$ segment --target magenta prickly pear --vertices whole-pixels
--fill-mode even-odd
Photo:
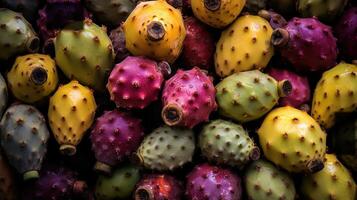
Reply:
[[[215,89],[213,84],[211,78],[198,68],[196,67],[188,71],[178,70],[176,74],[167,81],[166,81],[162,97],[163,104],[162,117],[166,124],[170,126],[176,125],[191,128],[204,121],[208,121],[209,116],[212,111],[216,110],[217,105],[215,99]]]
[[[95,168],[99,171],[110,173],[111,167],[118,164],[133,153],[139,146],[142,140],[144,135],[142,126],[140,120],[133,117],[126,113],[120,112],[116,110],[105,112],[102,116],[97,119],[90,136],[92,143],[92,148],[95,154],[97,161]]]
[[[203,200],[217,200],[221,199],[228,200],[240,200],[242,195],[241,180],[239,177],[229,170],[207,164],[202,164],[195,167],[190,173],[187,177],[186,192],[188,199]]]

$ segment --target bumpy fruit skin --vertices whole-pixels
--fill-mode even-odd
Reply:
[[[88,19],[87,19],[82,22],[78,22],[70,25],[58,33],[57,37],[54,41],[56,58],[55,59],[57,64],[69,79],[75,79],[79,81],[83,84],[91,87],[99,91],[104,91],[107,78],[108,75],[113,66],[114,58],[114,53],[112,45],[104,27],[100,27]]]
[[[109,36],[112,42],[114,51],[115,53],[115,63],[118,63],[125,59],[126,57],[130,55],[130,53],[126,47],[125,42],[125,36],[124,31],[122,26],[120,26],[115,29],[111,31]]]
[[[186,195],[188,199],[203,200],[205,199],[216,200],[222,199],[227,200],[240,200],[242,197],[242,190],[241,179],[230,170],[207,164],[200,164],[195,167],[188,175],[186,178],[187,179],[186,190]]]
[[[248,11],[250,13],[255,14],[259,11],[266,8],[267,4],[267,0],[246,0],[245,6],[244,6],[246,11]]]
[[[144,140],[141,144],[136,153],[139,160],[142,165],[149,169],[156,170],[173,170],[184,165],[192,160],[193,153],[195,148],[195,140],[194,135],[192,131],[188,129],[184,129],[165,126],[163,126],[156,129],[150,134],[146,136]]]
[[[196,66],[206,70],[210,69],[213,65],[213,56],[215,47],[215,43],[211,34],[205,25],[200,22],[194,17],[189,17],[184,20],[186,31],[186,38],[185,38],[182,52],[182,56],[184,63],[186,67],[194,67]]]
[[[163,104],[162,117],[167,125],[173,126],[174,125],[191,128],[204,121],[208,121],[209,116],[212,111],[216,110],[217,106],[215,99],[215,89],[211,79],[213,79],[208,76],[202,71],[196,67],[188,71],[178,70],[177,73],[166,82],[163,90],[162,99]]]
[[[181,200],[183,195],[183,190],[182,183],[172,176],[164,174],[149,174],[145,176],[144,176],[137,185],[134,194],[135,200],[162,200],[166,199],[171,200]]]
[[[192,0],[191,3],[192,10],[194,14],[198,19],[207,24],[215,28],[223,28],[232,23],[241,12],[247,0],[219,0],[215,1],[211,0]]]
[[[122,166],[114,171],[110,176],[99,176],[96,185],[95,191],[95,195],[97,200],[106,200],[121,199],[125,199],[129,198],[134,190],[136,185],[140,178],[139,168],[136,166],[128,164]]]
[[[291,89],[291,85],[283,81],[282,82],[278,82],[268,75],[256,70],[249,71],[233,74],[227,77],[217,84],[216,87],[217,92],[216,97],[220,114],[224,116],[236,120],[234,121],[245,122],[251,121],[261,117],[272,109],[277,104],[279,97],[285,95],[282,93],[288,93]]]
[[[0,143],[10,163],[19,173],[23,174],[24,181],[25,180],[38,177],[38,172],[41,167],[43,159],[47,151],[47,142],[50,136],[49,132],[46,125],[45,119],[39,111],[35,107],[23,104],[17,104],[19,105],[14,105],[8,108],[2,117],[0,125],[1,129],[0,136]]]
[[[297,9],[301,16],[304,17],[311,17],[315,16],[316,17],[320,20],[326,22],[330,22],[332,21],[343,12],[344,8],[349,0],[297,0]]]
[[[246,164],[250,161],[259,159],[260,153],[259,149],[254,143],[242,126],[228,121],[221,120],[215,120],[204,126],[204,127],[199,136],[199,146],[201,149],[202,155],[210,160],[219,164],[225,164],[234,167],[242,168]]]
[[[273,31],[268,21],[261,17],[250,15],[246,15],[238,18],[232,25],[222,32],[221,36],[217,44],[214,58],[215,60],[215,67],[217,75],[221,77],[225,77],[237,72],[246,71],[265,68],[270,60],[274,53],[274,49],[270,42],[270,39]]]
[[[0,59],[6,60],[15,55],[28,52],[32,53],[38,51],[40,41],[33,29],[30,23],[19,13],[14,12],[5,8],[0,8],[0,46],[2,49],[0,52]]]
[[[96,120],[96,122],[93,127],[90,138],[92,143],[92,149],[94,152],[97,160],[96,169],[102,171],[108,169],[107,171],[110,172],[110,168],[118,164],[133,153],[139,146],[143,138],[144,134],[143,129],[141,124],[141,120],[137,119],[126,113],[121,112],[116,110],[106,112]]]
[[[1,117],[6,108],[8,101],[8,91],[6,82],[2,75],[0,73],[0,117]]]
[[[93,93],[90,89],[80,84],[76,81],[72,81],[65,85],[59,87],[55,93],[50,99],[48,113],[49,124],[57,142],[61,145],[60,149],[64,154],[71,155],[75,154],[76,150],[75,146],[80,142],[85,133],[90,127],[94,120],[95,113],[96,107],[96,103],[94,98]]]
[[[140,56],[146,56],[158,61],[165,61],[172,63],[176,60],[181,52],[186,33],[181,12],[170,5],[163,0],[158,0],[139,3],[129,16],[123,25],[126,41],[126,47],[133,55]]]
[[[40,54],[28,54],[28,55],[17,57],[15,62],[13,66],[7,75],[10,90],[15,97],[20,100],[27,103],[33,103],[38,101],[46,97],[52,93],[57,87],[58,79],[55,61],[50,57],[46,55]]]
[[[281,200],[283,199],[288,200],[294,200],[296,196],[296,192],[294,183],[292,178],[285,172],[280,170],[268,161],[263,160],[259,160],[249,165],[244,175],[244,183],[247,193],[249,200]]]
[[[8,163],[1,151],[0,154],[0,178],[1,182],[0,187],[0,200],[17,200],[16,185],[15,177],[14,176]]]
[[[290,105],[291,106],[297,108],[302,105],[309,102],[310,100],[310,92],[311,94],[309,83],[307,77],[297,74],[294,72],[289,70],[283,69],[274,68],[270,68],[267,72],[268,74],[278,81],[287,80],[291,83],[292,87],[292,91],[291,92],[288,96],[280,98],[279,101],[279,105],[284,106]]]
[[[2,5],[2,7],[5,7],[17,12],[22,13],[26,19],[30,21],[34,21],[36,19],[38,10],[40,5],[40,1],[38,0],[0,0],[0,5]]]
[[[330,128],[334,125],[335,121],[335,115],[339,112],[352,112],[356,111],[357,107],[357,65],[349,64],[342,62],[330,70],[325,72],[315,88],[312,105],[312,115],[322,126],[326,128]]]
[[[352,7],[345,11],[341,18],[338,21],[334,27],[335,34],[340,48],[339,50],[341,51],[342,55],[349,59],[353,60],[357,60],[357,37],[355,33],[356,33],[357,29],[357,7]]]
[[[305,112],[289,106],[276,108],[267,115],[258,131],[259,138],[265,157],[277,165],[290,172],[307,172],[312,173],[321,170],[323,166],[323,160],[326,149],[326,135],[322,130],[317,122]]]
[[[332,67],[336,64],[337,52],[336,38],[333,35],[330,27],[322,23],[315,18],[301,18],[293,17],[283,29],[276,29],[272,36],[272,43],[280,49],[282,57],[290,62],[295,69],[306,71],[323,71]]]
[[[163,75],[159,69],[158,63],[150,59],[142,57],[137,57],[129,56],[122,61],[123,62],[117,64],[111,73],[107,84],[107,88],[110,94],[112,102],[113,100],[118,107],[129,109],[142,109],[144,108],[154,101],[158,99],[159,94],[161,90],[161,86],[164,80]]]
[[[354,200],[356,193],[356,184],[351,175],[349,171],[337,159],[335,155],[331,154],[326,154],[325,159],[325,167],[319,172],[303,177],[302,181],[301,190],[302,195],[305,199],[310,200],[328,200],[332,199],[337,200]]]

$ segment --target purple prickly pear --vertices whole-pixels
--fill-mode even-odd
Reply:
[[[282,57],[288,60],[297,70],[312,71],[323,71],[328,69],[336,64],[337,53],[336,40],[333,35],[330,27],[320,22],[315,18],[299,18],[293,17],[284,28],[279,28],[274,31],[272,35],[272,41],[273,45],[281,50]]]
[[[133,117],[128,114],[116,110],[112,111],[105,112],[105,114],[98,118],[94,126],[90,137],[92,142],[92,148],[95,154],[97,161],[95,169],[106,173],[110,173],[111,167],[116,165],[122,161],[134,152],[139,146],[142,140],[144,135],[142,126],[140,120]]]
[[[142,57],[137,57],[129,56],[124,60],[120,63],[115,66],[109,77],[107,88],[109,91],[111,98],[111,100],[115,102],[118,107],[129,109],[142,109],[149,105],[153,101],[157,100],[163,81],[164,74],[166,74],[165,70],[169,73],[169,66],[166,62],[156,63],[155,61]]]
[[[114,51],[116,56],[115,57],[115,62],[118,63],[120,62],[130,55],[130,53],[126,47],[125,36],[122,26],[119,26],[119,27],[111,31],[109,36],[112,42]]]
[[[217,105],[215,99],[215,89],[211,77],[207,76],[203,71],[196,67],[188,71],[178,70],[177,73],[166,82],[163,91],[162,99],[163,103],[162,117],[166,124],[170,126],[176,125],[191,128],[204,121],[208,121],[209,116],[212,111],[216,110]]]
[[[222,199],[227,200],[240,200],[242,195],[241,180],[239,177],[229,170],[207,164],[203,164],[196,166],[193,170],[187,177],[186,194],[189,199],[202,200],[218,200]]]

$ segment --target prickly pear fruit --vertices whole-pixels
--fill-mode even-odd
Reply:
[[[224,116],[240,122],[248,122],[259,118],[271,110],[278,101],[279,97],[287,96],[291,92],[292,88],[291,83],[287,80],[285,80],[278,82],[268,75],[257,70],[253,70],[230,75],[216,85],[217,92],[216,97],[220,113]]]
[[[17,57],[15,62],[13,66],[7,75],[10,90],[16,98],[24,102],[29,103],[33,103],[38,101],[51,94],[57,87],[58,79],[55,61],[50,57],[46,55],[40,54],[28,54],[28,55]]]
[[[2,116],[3,112],[4,112],[8,102],[8,91],[6,82],[2,75],[0,73],[0,119]]]
[[[186,67],[192,67],[197,66],[203,69],[208,70],[213,64],[213,57],[215,45],[213,38],[206,26],[193,17],[187,17],[184,21],[186,29],[186,37],[183,45],[182,56],[184,63]]]
[[[298,108],[304,105],[310,101],[310,88],[309,83],[307,77],[299,75],[289,70],[283,69],[274,68],[270,68],[267,72],[267,73],[278,81],[287,80],[291,83],[292,87],[292,90],[290,94],[285,97],[280,98],[278,103],[282,106],[290,105],[290,106]]]
[[[127,164],[117,169],[109,176],[99,176],[96,185],[95,191],[95,195],[97,200],[103,200],[124,199],[129,198],[135,188],[135,186],[140,179],[139,168],[133,165]]]
[[[82,84],[90,86],[99,91],[103,91],[105,88],[105,83],[110,70],[113,66],[114,58],[114,53],[111,41],[107,35],[105,28],[97,26],[91,20],[87,19],[82,22],[77,22],[70,25],[58,33],[57,37],[54,41],[55,51],[56,56],[55,58],[58,65],[67,77],[71,79],[75,79],[81,82]]]
[[[259,140],[265,156],[268,159],[274,163],[290,172],[303,172],[314,173],[324,168],[323,161],[326,149],[326,135],[315,120],[305,112],[289,106],[277,108],[270,112],[264,120],[258,131]]]
[[[39,7],[41,2],[39,1],[41,0],[0,0],[0,5],[3,7],[5,7],[12,10],[16,12],[22,13],[25,18],[29,21],[31,21],[31,22],[35,20],[37,16]]]
[[[355,35],[357,28],[357,7],[352,7],[346,11],[338,21],[334,27],[334,31],[337,38],[337,41],[340,48],[342,55],[349,59],[353,60],[357,60],[357,38]]]
[[[186,163],[191,161],[194,152],[195,146],[195,142],[194,135],[192,131],[188,129],[176,128],[167,126],[163,126],[156,129],[150,134],[146,136],[144,140],[141,144],[136,154],[139,161],[142,165],[149,169],[156,170],[174,170],[174,169],[182,166]]]
[[[337,159],[335,155],[331,154],[326,154],[324,164],[325,162],[325,167],[320,171],[314,174],[303,177],[302,181],[301,190],[302,196],[306,199],[311,200],[315,199],[324,200],[332,200],[330,199],[339,200],[354,200],[356,193],[356,184],[352,177],[350,173]]]
[[[259,12],[257,11],[259,11],[266,8],[267,4],[267,0],[246,0],[246,2],[244,8],[245,8],[244,10],[248,11],[250,13],[255,14]]]
[[[92,148],[95,154],[97,161],[95,168],[96,170],[108,173],[110,173],[112,166],[115,166],[121,162],[126,158],[132,154],[139,146],[142,140],[144,135],[142,126],[140,120],[133,117],[129,114],[113,110],[104,113],[101,117],[97,118],[96,122],[91,133]]]
[[[0,200],[16,200],[19,198],[17,198],[15,178],[11,169],[6,159],[2,153],[1,151],[0,154],[0,178],[1,182],[0,187]]]
[[[146,56],[155,60],[161,61],[165,61],[172,63],[176,60],[181,52],[186,33],[185,27],[183,21],[180,11],[170,5],[163,0],[158,0],[139,3],[127,19],[123,25],[126,41],[126,46],[133,55],[142,56]]]
[[[160,200],[164,199],[173,200],[181,200],[183,192],[182,183],[177,180],[172,176],[164,174],[151,174],[144,176],[144,177],[137,185],[136,189],[134,193],[135,200]]]
[[[260,155],[260,150],[254,143],[242,126],[228,121],[221,120],[215,120],[204,126],[203,130],[199,136],[199,145],[201,149],[202,155],[210,160],[219,164],[226,164],[230,166],[235,167],[241,168],[247,163],[251,160],[255,160],[259,159]]]
[[[312,117],[316,119],[322,126],[326,128],[330,128],[334,125],[335,121],[335,115],[339,112],[352,112],[356,111],[357,107],[357,65],[349,64],[342,62],[333,68],[325,72],[315,88],[312,105]]]
[[[164,71],[168,68],[162,67],[165,65],[143,57],[137,57],[129,56],[122,61],[123,62],[117,64],[110,74],[109,79],[107,84],[107,88],[110,94],[112,102],[113,100],[118,107],[129,109],[143,109],[158,98],[164,78]]]
[[[290,15],[294,13],[296,8],[296,1],[298,0],[270,0],[269,2],[271,7],[278,12],[283,14]]]
[[[291,177],[285,172],[280,170],[269,162],[262,160],[258,160],[248,166],[244,176],[244,182],[248,197],[251,200],[283,200],[281,199],[290,200],[294,200],[296,196],[295,186],[293,181]]]
[[[302,17],[316,17],[320,20],[325,22],[329,22],[334,20],[335,18],[341,14],[348,1],[349,0],[297,0],[297,9],[299,13]]]
[[[258,13],[259,16],[265,18],[270,23],[271,27],[275,30],[277,28],[282,28],[286,26],[287,24],[287,22],[283,16],[271,10],[260,10]]]
[[[213,84],[211,78],[198,68],[196,67],[188,71],[178,70],[176,74],[167,81],[166,81],[162,97],[163,104],[162,117],[165,123],[170,126],[176,125],[191,128],[204,121],[208,121],[209,116],[212,111],[216,110],[217,105],[215,101],[215,89]]]
[[[74,155],[76,152],[76,146],[81,140],[85,133],[90,127],[94,120],[95,113],[96,107],[96,103],[94,98],[93,93],[90,89],[80,84],[76,81],[72,81],[65,85],[59,87],[55,93],[50,99],[48,112],[48,116],[49,122],[51,129],[54,134],[55,138],[60,145],[60,150],[63,154],[70,155]]]
[[[241,12],[247,0],[192,0],[191,3],[192,10],[194,14],[198,19],[207,24],[213,27],[218,28],[223,28],[232,23]]]
[[[20,173],[23,174],[24,180],[35,178],[38,178],[39,174],[38,172],[41,168],[43,157],[45,156],[47,149],[47,142],[50,136],[46,124],[45,119],[39,111],[35,107],[23,104],[16,105],[13,105],[6,110],[0,124],[1,129],[0,134],[0,143],[2,148],[5,152],[10,164]]]
[[[268,21],[261,17],[250,15],[244,15],[246,16],[239,17],[230,27],[223,31],[221,37],[218,42],[216,48],[215,57],[214,55],[216,73],[221,77],[225,77],[237,72],[259,69],[265,68],[273,55],[274,49],[270,42],[271,35],[273,31]]]
[[[0,8],[0,46],[2,49],[0,52],[0,59],[6,60],[15,55],[28,52],[32,53],[37,51],[39,49],[40,41],[33,29],[30,23],[20,14],[4,8]]]
[[[337,52],[336,39],[333,35],[330,27],[320,22],[315,18],[299,18],[295,17],[283,28],[275,29],[272,35],[272,44],[280,49],[282,57],[289,61],[295,69],[307,71],[321,71],[326,70],[336,64]]]
[[[189,199],[202,200],[206,199],[215,200],[221,199],[228,200],[240,200],[242,195],[242,190],[241,179],[230,170],[207,164],[200,164],[195,167],[188,175],[186,178],[187,179],[186,190],[186,195]]]
[[[130,55],[130,54],[125,44],[125,35],[122,26],[119,26],[119,27],[111,31],[109,36],[112,42],[114,51],[115,53],[115,63],[118,63],[125,59],[126,57]]]

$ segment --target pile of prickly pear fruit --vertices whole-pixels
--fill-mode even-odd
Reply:
[[[0,200],[260,200],[357,200],[357,1],[351,0],[0,0]]]

